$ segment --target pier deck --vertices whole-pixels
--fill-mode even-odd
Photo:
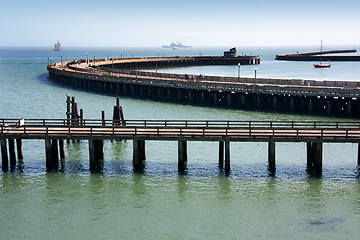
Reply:
[[[219,167],[223,167],[225,158],[225,171],[230,172],[230,142],[268,142],[268,154],[269,170],[271,174],[275,174],[276,169],[275,162],[275,142],[307,142],[307,169],[315,175],[321,175],[322,169],[322,147],[324,142],[351,143],[360,143],[360,122],[328,122],[306,121],[220,121],[206,120],[202,121],[164,120],[125,120],[121,122],[110,120],[82,120],[76,123],[68,124],[68,119],[2,119],[0,136],[1,142],[2,166],[3,171],[8,171],[8,161],[7,140],[9,144],[10,160],[11,169],[16,165],[14,141],[17,143],[18,155],[22,157],[22,139],[45,139],[46,165],[48,170],[57,170],[59,163],[59,151],[61,159],[65,157],[64,139],[83,140],[88,140],[89,146],[90,169],[94,170],[102,168],[104,161],[104,153],[103,140],[119,140],[130,139],[133,143],[133,160],[134,170],[140,170],[144,168],[146,158],[145,147],[145,141],[151,140],[178,141],[178,165],[179,171],[185,170],[187,165],[187,141],[219,141]]]

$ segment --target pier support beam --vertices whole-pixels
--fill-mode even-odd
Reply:
[[[276,171],[275,158],[275,142],[269,142],[268,145],[268,168],[271,175],[274,175]]]
[[[59,145],[60,159],[65,159],[65,152],[64,141],[63,139],[59,139]]]
[[[59,160],[57,143],[57,139],[45,139],[45,145],[46,161],[46,165],[47,171],[57,171],[58,169]]]
[[[230,143],[229,141],[225,141],[225,170],[228,174],[230,171]]]
[[[310,175],[319,176],[322,174],[322,163],[323,147],[323,143],[321,142],[310,142],[312,143],[307,143],[307,169]]]
[[[2,163],[2,170],[5,171],[3,172],[8,171],[8,163],[9,165],[8,158],[7,147],[7,143],[6,139],[1,139],[1,147]]]
[[[226,104],[227,106],[231,106],[232,102],[231,97],[231,93],[227,93],[226,96]]]
[[[223,168],[224,164],[224,143],[225,142],[221,141],[219,143],[219,168]]]
[[[10,164],[10,169],[13,170],[16,166],[16,158],[15,147],[15,143],[14,139],[9,139],[8,142],[9,146],[9,150]]]
[[[103,141],[101,140],[95,140],[89,139],[89,150],[90,170],[93,171],[101,171],[103,167],[104,161],[104,152]]]
[[[22,139],[16,139],[17,153],[19,163],[20,162],[22,162],[23,158],[23,152]]]
[[[145,145],[145,140],[140,140],[134,139],[133,142],[133,167],[135,171],[142,171],[145,165],[146,156]]]
[[[179,172],[183,172],[186,168],[187,164],[187,141],[178,141],[178,170]]]

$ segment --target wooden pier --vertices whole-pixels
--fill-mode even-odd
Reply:
[[[17,144],[18,160],[23,159],[22,152],[22,139],[45,139],[46,166],[49,171],[57,171],[59,164],[59,159],[65,159],[64,140],[87,140],[89,144],[89,152],[90,170],[101,171],[104,161],[104,153],[103,140],[133,140],[133,165],[135,171],[141,170],[145,167],[146,155],[146,140],[178,141],[178,168],[180,172],[185,171],[187,164],[187,141],[206,141],[219,142],[219,167],[223,168],[225,162],[225,171],[230,173],[230,142],[268,142],[268,164],[270,174],[275,174],[276,170],[275,157],[276,142],[307,142],[307,170],[313,175],[322,175],[322,155],[323,143],[327,142],[334,143],[360,143],[360,122],[330,122],[308,121],[212,121],[208,120],[200,121],[166,120],[123,120],[120,126],[118,121],[110,120],[93,120],[83,119],[79,125],[68,125],[68,119],[0,119],[0,132],[2,161],[2,171],[9,171],[9,157],[11,170],[16,166],[15,139]]]
[[[190,104],[238,109],[275,111],[295,113],[331,115],[342,117],[360,117],[360,82],[350,81],[320,81],[296,79],[277,79],[255,78],[208,76],[188,74],[176,74],[158,73],[157,68],[164,67],[185,66],[219,64],[239,64],[238,68],[243,64],[260,64],[259,56],[245,57],[234,58],[214,57],[137,58],[133,59],[112,59],[72,61],[48,65],[49,77],[55,82],[79,89],[103,92],[109,94],[166,101]],[[151,68],[156,72],[149,72],[136,69]]]

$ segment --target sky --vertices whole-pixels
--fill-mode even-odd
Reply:
[[[350,46],[354,47],[360,45],[360,0],[315,0],[267,0],[215,0],[200,1],[192,0],[181,0],[177,1],[167,0],[101,0],[96,1],[68,0],[57,1],[45,0],[5,0],[0,3],[0,47],[45,47],[52,46],[58,39],[64,47],[158,47],[176,41],[197,47],[226,46],[262,46],[266,47],[279,46],[319,46],[322,39],[327,46]]]

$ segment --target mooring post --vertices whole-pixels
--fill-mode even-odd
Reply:
[[[178,141],[178,170],[179,172],[183,172],[186,168],[187,164],[187,141]]]
[[[8,142],[9,146],[9,150],[10,164],[10,169],[14,169],[16,165],[16,158],[15,147],[15,143],[14,139],[9,139]]]
[[[105,111],[102,111],[102,126],[105,126]]]
[[[67,125],[70,125],[71,111],[71,106],[70,108],[71,100],[69,95],[67,95],[66,106],[67,104],[67,110],[66,114],[67,120]]]
[[[229,141],[225,141],[225,170],[228,174],[230,171],[230,143]]]
[[[225,142],[221,141],[219,143],[219,168],[223,168],[224,164],[224,143]]]
[[[9,166],[8,158],[7,147],[7,143],[6,139],[1,139],[1,146],[2,162],[2,170],[5,171],[3,172],[8,171],[8,164]]]
[[[275,156],[275,142],[269,142],[268,145],[268,158],[269,172],[273,175],[274,175],[276,171]]]

